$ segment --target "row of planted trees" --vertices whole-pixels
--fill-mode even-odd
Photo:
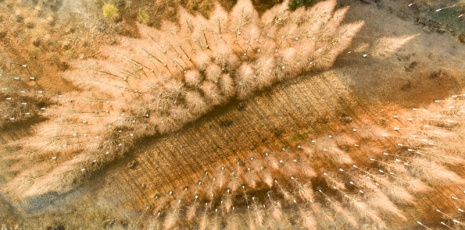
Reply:
[[[259,228],[264,226],[288,228],[296,224],[309,229],[345,227],[354,228],[368,224],[376,227],[399,226],[409,223],[422,225],[440,224],[450,227],[462,227],[462,221],[454,214],[460,214],[462,196],[455,195],[446,202],[431,199],[429,204],[437,205],[435,223],[427,223],[422,218],[432,211],[420,203],[430,194],[444,195],[442,187],[461,193],[463,181],[460,166],[463,152],[452,144],[462,140],[463,98],[457,94],[449,100],[439,101],[440,107],[393,116],[386,125],[375,118],[379,114],[330,76],[308,80],[303,86],[286,86],[288,91],[282,90],[261,94],[265,99],[252,100],[249,107],[256,113],[258,129],[250,133],[269,139],[248,151],[238,149],[217,155],[206,155],[196,165],[178,174],[189,179],[171,178],[149,199],[152,224],[161,228],[180,226],[207,228]],[[44,114],[49,119],[35,127],[35,135],[20,142],[23,148],[19,163],[39,158],[40,164],[9,182],[5,191],[29,195],[73,189],[83,175],[90,175],[133,150],[144,137],[176,131],[210,111],[235,99],[246,99],[258,91],[309,72],[330,67],[338,54],[344,50],[362,23],[340,25],[347,8],[335,10],[336,1],[321,2],[308,10],[287,11],[285,2],[259,16],[249,1],[239,1],[229,14],[219,7],[208,19],[181,11],[179,25],[165,23],[160,31],[140,26],[142,39],[122,39],[121,46],[104,49],[108,56],[105,60],[87,60],[77,63],[75,69],[64,76],[81,89],[57,97],[55,105],[47,108]],[[171,151],[189,154],[180,156],[189,159],[202,155],[202,149],[215,144],[195,134],[204,147],[198,149],[173,147]],[[44,173],[29,184],[23,180],[31,171]],[[297,140],[285,136],[297,128],[304,134]],[[240,131],[236,128],[228,137],[241,141]],[[161,165],[160,154],[155,154],[151,160]],[[419,207],[424,211],[418,215],[411,212]],[[174,159],[171,167],[178,167]],[[286,119],[275,118],[286,115]]]
[[[391,115],[388,127],[353,123],[348,127],[334,130],[327,136],[308,139],[295,146],[273,149],[259,147],[246,154],[232,157],[220,166],[210,166],[208,171],[198,172],[197,181],[182,188],[173,187],[165,194],[156,194],[150,202],[154,205],[152,224],[161,228],[171,228],[175,226],[196,226],[200,228],[252,228],[274,227],[289,228],[294,225],[310,229],[343,227],[348,229],[368,225],[372,228],[399,227],[420,225],[426,228],[432,228],[440,226],[459,229],[463,227],[463,172],[460,166],[463,161],[463,154],[460,148],[445,152],[454,141],[461,138],[459,125],[447,126],[431,125],[430,116],[436,117],[454,114],[453,119],[445,122],[460,124],[463,119],[463,108],[456,106],[462,104],[461,100],[453,99],[438,107],[433,107],[429,110],[416,110],[400,115]],[[426,125],[429,131],[425,134],[422,125]],[[396,123],[405,119],[406,123],[401,125]],[[429,133],[441,134],[435,137]],[[367,117],[359,117],[360,121]]]
[[[233,228],[238,224],[243,228],[259,228],[267,226],[281,226],[285,228],[295,224],[308,228],[359,227],[367,224],[373,228],[385,226],[394,227],[421,225],[432,227],[439,225],[460,228],[463,193],[462,152],[449,143],[459,143],[462,112],[460,97],[454,95],[453,100],[439,101],[438,107],[432,107],[428,110],[414,110],[397,114],[373,107],[343,88],[332,74],[326,73],[322,76],[275,88],[273,92],[263,94],[244,103],[245,111],[233,109],[217,118],[202,119],[203,125],[196,125],[176,135],[176,139],[163,138],[135,159],[139,162],[138,170],[127,172],[128,192],[141,193],[143,198],[136,201],[129,198],[128,202],[149,205],[148,216],[152,216],[153,225],[164,229],[179,225],[191,227],[227,226]],[[222,118],[234,121],[229,127],[220,126]],[[251,130],[242,128],[251,122],[256,129]],[[296,102],[280,106],[279,100]],[[293,100],[287,94],[306,99]],[[430,118],[440,116],[441,123]],[[274,116],[282,117],[274,120],[264,119]],[[299,139],[295,135],[296,129],[301,131]],[[325,119],[320,119],[319,113],[325,114]],[[446,101],[455,105],[440,104]],[[280,133],[276,132],[275,127],[281,128]],[[321,92],[318,97],[313,92]]]
[[[109,56],[104,60],[84,60],[75,64],[74,70],[66,73],[65,77],[81,90],[64,94],[57,98],[57,105],[47,109],[46,114],[49,120],[35,127],[36,135],[24,141],[23,148],[46,158],[53,158],[59,162],[67,177],[89,173],[125,154],[143,137],[173,132],[210,111],[216,106],[223,105],[234,99],[246,99],[256,92],[279,82],[291,79],[314,70],[320,70],[330,67],[338,54],[344,50],[361,26],[361,22],[343,25],[341,23],[348,8],[335,10],[336,1],[324,1],[307,10],[302,8],[290,13],[286,3],[280,4],[259,16],[250,1],[238,1],[230,13],[218,6],[207,20],[201,15],[194,16],[181,9],[178,24],[167,22],[158,30],[140,26],[141,39],[122,38],[121,46],[102,49]]]

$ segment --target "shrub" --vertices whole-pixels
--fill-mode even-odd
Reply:
[[[150,21],[150,15],[148,14],[146,9],[144,8],[140,8],[138,14],[138,18],[139,22],[146,24],[148,24]]]
[[[112,19],[117,16],[118,12],[118,8],[115,5],[107,3],[102,6],[102,8],[103,16],[108,19]]]

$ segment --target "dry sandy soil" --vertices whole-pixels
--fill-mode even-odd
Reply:
[[[350,6],[345,22],[364,21],[365,25],[355,38],[351,46],[339,56],[333,68],[327,71],[313,73],[275,86],[245,101],[234,101],[218,108],[176,132],[142,139],[128,155],[66,187],[55,186],[26,194],[19,192],[40,176],[40,172],[31,173],[29,181],[14,182],[17,175],[25,172],[36,163],[45,165],[59,164],[49,158],[34,161],[33,154],[21,157],[32,160],[30,165],[18,165],[16,143],[25,137],[34,135],[32,127],[44,120],[40,116],[17,123],[12,122],[4,124],[0,136],[0,229],[94,229],[158,228],[167,222],[159,224],[158,211],[168,213],[179,198],[193,203],[192,196],[202,189],[198,181],[206,182],[224,167],[237,173],[253,163],[251,157],[258,159],[265,152],[275,152],[278,157],[291,161],[294,156],[302,156],[301,147],[311,146],[311,140],[336,146],[337,154],[345,155],[354,160],[347,162],[342,159],[326,159],[325,148],[316,144],[316,156],[310,164],[317,175],[311,180],[316,202],[328,205],[321,211],[331,213],[330,204],[325,198],[334,196],[340,189],[332,189],[325,174],[336,175],[342,167],[348,171],[354,164],[367,170],[391,169],[383,159],[383,151],[401,155],[396,161],[414,164],[416,159],[408,154],[409,145],[419,149],[427,148],[410,135],[416,134],[422,138],[430,138],[428,132],[420,129],[425,124],[446,129],[449,135],[431,137],[442,147],[432,147],[439,155],[439,150],[457,153],[459,159],[463,159],[463,122],[456,126],[440,125],[434,119],[435,114],[454,106],[463,108],[460,100],[451,102],[451,96],[463,94],[465,85],[465,46],[460,41],[460,35],[465,32],[465,24],[456,14],[460,14],[460,10],[434,12],[439,7],[450,6],[454,1],[439,1],[431,6],[419,3],[409,7],[408,2],[387,0],[373,1],[338,0],[338,6]],[[135,13],[144,3],[137,0],[125,6],[128,10],[114,21],[101,18],[99,6],[92,1],[5,1],[0,1],[0,26],[1,94],[6,98],[11,91],[25,90],[34,109],[51,106],[54,102],[47,99],[74,90],[75,86],[63,78],[80,60],[106,58],[98,51],[102,47],[116,46],[127,36],[138,37],[135,22],[140,14]],[[431,188],[415,194],[415,205],[397,204],[397,208],[381,215],[384,224],[364,218],[357,227],[361,229],[388,228],[393,229],[462,228],[463,214],[457,211],[465,202],[463,181],[436,182],[427,179],[422,180]],[[297,216],[299,206],[285,206],[289,223],[278,227],[300,229]],[[350,225],[337,223],[334,219],[316,216],[320,227],[331,229],[353,229]],[[256,187],[247,191],[254,197],[265,201],[267,188],[263,179]],[[462,162],[443,164],[459,178],[465,178]],[[252,202],[237,194],[237,209],[246,213],[245,203]],[[192,10],[210,8],[206,6],[180,1]],[[160,2],[162,18],[172,8]],[[429,18],[448,21],[449,26],[434,24]],[[435,13],[451,14],[450,18],[438,17]],[[219,207],[220,197],[209,200]],[[155,5],[147,5],[147,10],[160,9]],[[274,176],[279,179],[289,176],[283,173]],[[152,18],[150,24],[157,27],[157,19]],[[422,175],[427,168],[421,172],[416,171],[411,175]],[[408,180],[422,178],[413,176],[402,178]],[[421,113],[421,109],[428,109],[427,116]],[[178,223],[187,229],[193,225]],[[456,177],[443,176],[444,181]],[[346,188],[352,193],[356,188]],[[285,199],[285,194],[275,199]]]

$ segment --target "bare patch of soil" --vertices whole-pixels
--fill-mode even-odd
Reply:
[[[362,95],[375,101],[389,101],[411,107],[430,104],[434,99],[440,99],[460,92],[465,82],[463,76],[465,48],[459,44],[451,34],[433,34],[424,32],[421,27],[412,23],[413,15],[406,18],[399,17],[384,8],[378,8],[362,4],[352,4],[352,8],[357,7],[356,11],[349,11],[348,20],[365,20],[366,24],[353,43],[353,49],[340,57],[336,65],[342,80]],[[401,47],[394,49],[387,56],[380,58],[372,56],[377,41],[383,37],[397,38],[401,43],[403,36],[415,36],[415,38]],[[405,8],[405,3],[399,3],[389,6],[393,9],[401,10]],[[389,50],[388,46],[383,49]],[[363,57],[364,53],[368,56]],[[354,68],[354,65],[360,66]]]

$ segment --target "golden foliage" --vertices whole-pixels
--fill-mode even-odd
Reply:
[[[287,3],[279,4],[260,17],[249,0],[240,0],[229,13],[217,5],[210,18],[192,15],[180,8],[179,26],[166,21],[160,30],[138,25],[142,36],[138,39],[124,38],[119,47],[108,47],[102,50],[109,57],[104,60],[85,60],[75,63],[75,69],[64,76],[83,91],[67,93],[60,98],[58,105],[48,109],[48,121],[36,127],[36,135],[24,141],[23,148],[28,151],[35,151],[43,155],[60,154],[68,157],[59,157],[75,167],[66,167],[77,175],[88,174],[128,152],[139,139],[151,135],[168,133],[182,128],[185,124],[202,116],[216,106],[224,104],[235,98],[246,99],[255,92],[283,80],[294,78],[313,70],[330,68],[337,55],[344,50],[363,23],[340,25],[346,9],[334,11],[336,2],[332,0],[320,3],[310,10],[287,11]],[[105,4],[102,9],[105,17],[112,17],[119,12],[113,5]],[[79,161],[69,160],[69,156],[83,155]],[[46,176],[42,181],[54,181]],[[60,191],[60,184],[55,188]]]

